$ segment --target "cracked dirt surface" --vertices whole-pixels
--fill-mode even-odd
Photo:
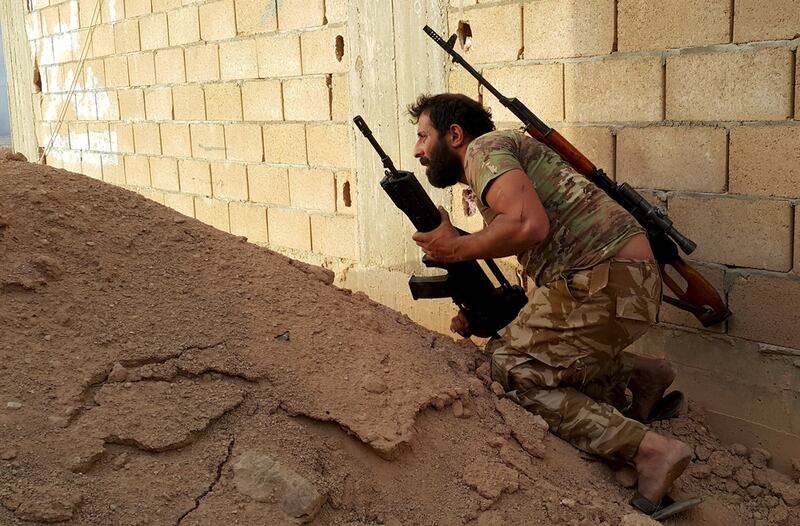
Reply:
[[[485,379],[485,357],[469,342],[456,343],[361,295],[334,287],[329,271],[297,262],[214,229],[125,190],[68,172],[0,159],[0,375],[0,524],[47,522],[88,525],[211,524],[421,525],[616,524],[640,519],[626,503],[631,494],[614,466],[589,458],[547,433],[535,416],[492,394]],[[693,444],[698,458],[675,487],[675,495],[702,494],[708,498],[703,507],[669,524],[796,524],[800,492],[797,482],[768,469],[768,453],[721,446],[704,425],[699,407],[660,428]]]

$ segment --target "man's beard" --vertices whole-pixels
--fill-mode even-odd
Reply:
[[[431,185],[437,188],[445,188],[453,185],[458,182],[463,170],[461,161],[458,155],[448,147],[445,141],[440,139],[431,151],[430,158],[421,157],[420,161],[422,165],[427,167],[426,172],[427,178]]]

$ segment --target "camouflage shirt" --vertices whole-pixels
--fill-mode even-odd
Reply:
[[[520,168],[527,173],[547,213],[550,224],[549,235],[543,242],[517,256],[527,275],[539,285],[548,283],[565,272],[591,267],[615,255],[630,238],[645,231],[632,216],[600,189],[566,163],[550,148],[520,131],[504,130],[485,134],[470,142],[465,159],[465,172],[468,183],[475,195],[478,207],[487,226],[497,214],[486,205],[484,198],[489,183],[509,170]]]

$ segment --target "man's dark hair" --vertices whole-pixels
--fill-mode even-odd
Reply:
[[[490,112],[478,102],[462,94],[444,93],[435,95],[420,95],[414,104],[408,105],[408,112],[412,118],[412,122],[416,124],[423,113],[427,113],[434,127],[440,135],[445,135],[451,124],[458,124],[470,138],[474,139],[495,129]]]

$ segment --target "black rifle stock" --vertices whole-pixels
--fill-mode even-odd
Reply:
[[[695,250],[696,244],[676,230],[664,209],[651,204],[626,183],[618,185],[555,130],[548,126],[518,99],[505,97],[463,58],[454,48],[457,37],[455,33],[446,41],[427,25],[422,30],[450,55],[453,61],[461,65],[523,123],[526,132],[558,153],[563,159],[600,188],[627,210],[646,230],[653,250],[661,269],[663,278],[668,287],[677,297],[664,296],[664,301],[693,314],[705,327],[721,322],[731,315],[718,293],[707,280],[680,257],[678,247],[687,255]],[[665,270],[666,265],[672,267],[686,282],[686,286],[682,288]]]
[[[528,301],[524,291],[520,286],[511,286],[493,261],[485,260],[500,285],[496,288],[477,261],[470,261],[442,264],[425,257],[421,260],[428,267],[445,269],[446,274],[432,277],[411,276],[409,285],[413,299],[430,299],[450,297],[468,319],[470,333],[482,337],[490,337],[513,320]],[[435,229],[441,222],[440,212],[412,172],[397,170],[390,159],[377,142],[362,117],[356,116],[353,120],[361,132],[381,157],[385,173],[380,185],[397,207],[409,218],[416,229],[421,232],[428,232]]]

